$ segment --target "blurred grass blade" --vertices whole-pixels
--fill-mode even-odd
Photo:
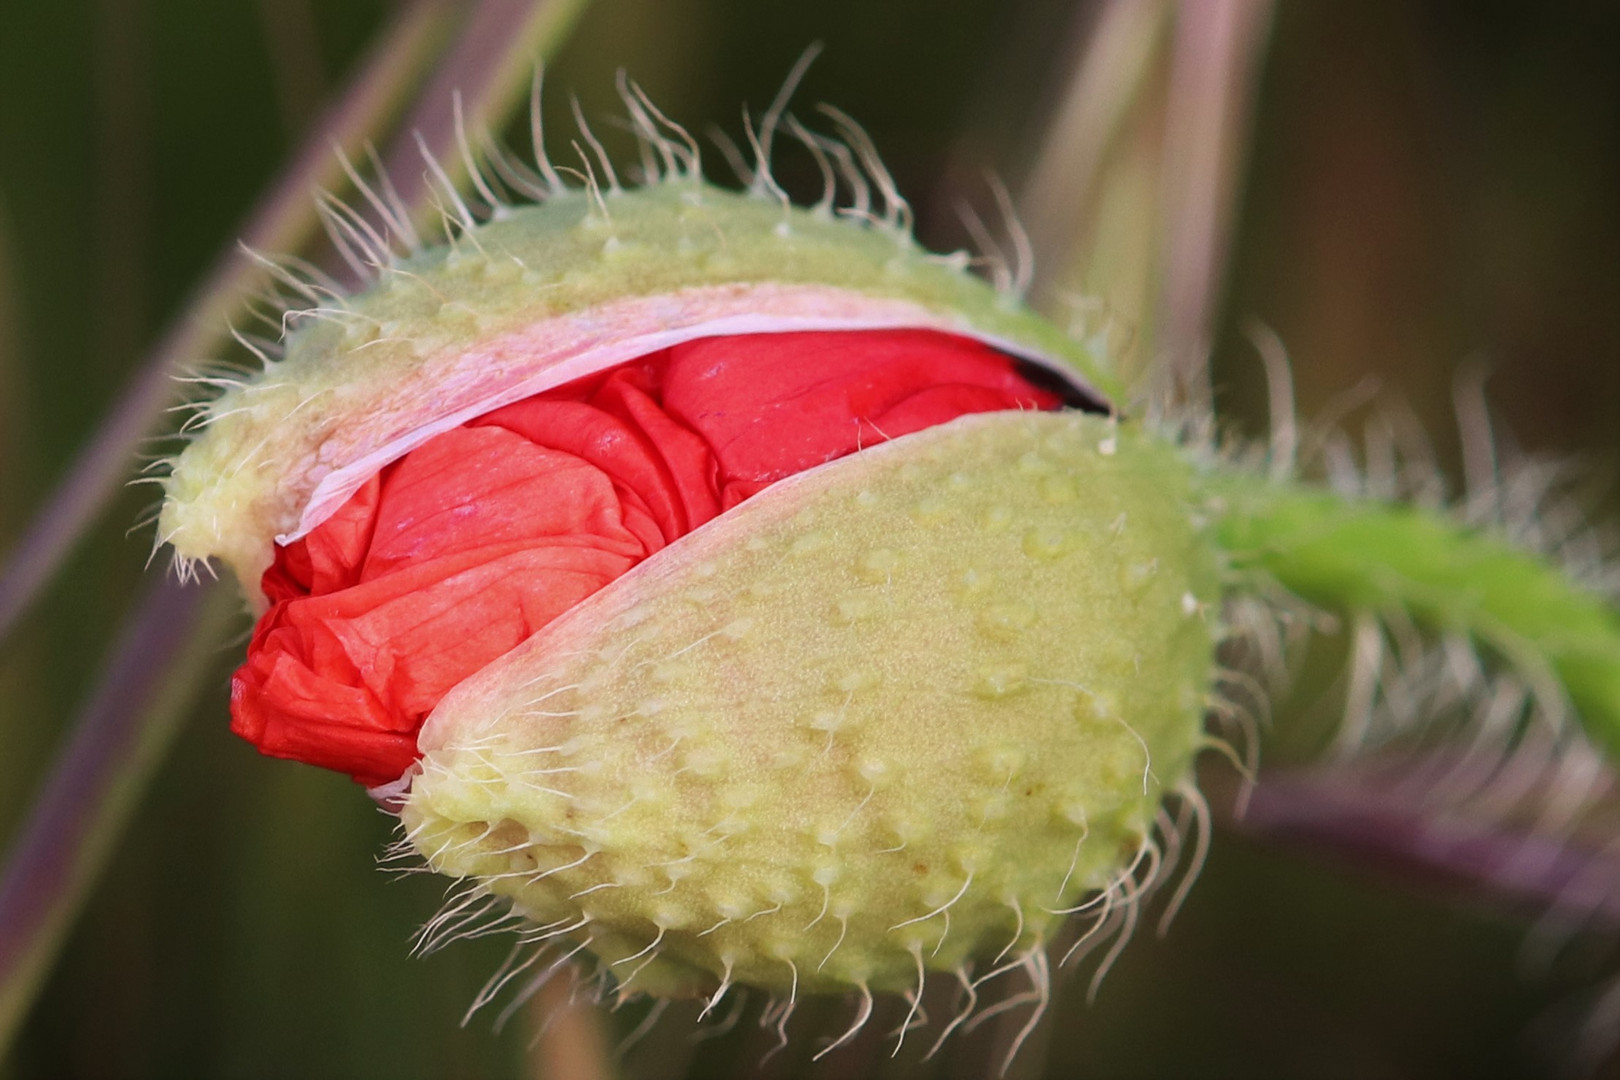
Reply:
[[[1204,405],[1211,406],[1205,374],[1225,269],[1242,168],[1245,159],[1260,68],[1272,12],[1271,0],[1201,0],[1180,5],[1172,50],[1165,124],[1165,157],[1159,217],[1163,230],[1154,335],[1159,374],[1205,394]]]
[[[16,294],[16,278],[12,255],[11,219],[4,201],[0,199],[0,467],[0,523],[12,520],[13,500],[19,499],[19,481],[31,456],[29,438],[31,401],[26,399],[27,381],[23,376],[29,361],[23,354],[18,326],[18,314],[13,299]]]
[[[1171,336],[1151,333],[1157,325],[1207,328],[1223,270],[1239,166],[1245,154],[1249,113],[1271,7],[1268,0],[1106,0],[1074,56],[1057,109],[1033,152],[1034,167],[1018,195],[1019,215],[1035,246],[1035,299],[1048,310],[1063,308],[1073,296],[1101,296],[1110,319],[1139,328],[1128,363],[1155,365]],[[1026,1043],[1025,1017],[1010,1015],[1000,1022],[996,1038],[1001,1051],[1023,1044],[1010,1066],[1016,1076],[1043,1075],[1053,1025],[1049,1022]],[[1179,205],[1189,187],[1200,187],[1192,207]],[[1168,305],[1179,305],[1174,320],[1162,316]],[[1139,366],[1121,373],[1134,385]]]
[[[1090,247],[1082,233],[1094,214],[1104,173],[1128,123],[1142,110],[1157,67],[1162,65],[1163,45],[1173,8],[1166,0],[1112,0],[1101,8],[1073,67],[1019,199],[1020,217],[1030,231],[1037,271],[1034,296],[1047,301],[1062,275]]]
[[[173,378],[185,365],[210,356],[229,340],[230,322],[244,311],[244,305],[270,282],[265,269],[233,248],[226,251],[154,348],[150,356],[7,557],[0,578],[0,640],[4,639],[51,579],[127,477],[141,442],[161,427],[179,389]],[[241,237],[252,248],[274,253],[301,251],[316,233],[320,225],[310,194],[317,185],[336,189],[344,178],[332,146],[356,151],[394,115],[445,31],[452,8],[441,0],[418,0],[406,7],[363,64],[359,76],[313,132],[287,170],[249,218]]]
[[[25,1015],[74,917],[195,693],[213,650],[238,605],[227,587],[187,588],[166,579],[153,586],[127,621],[102,679],[37,800],[0,880],[0,1057]],[[390,160],[404,160],[400,146],[413,145],[416,131],[433,153],[448,157],[456,136],[449,89],[459,90],[468,117],[483,124],[519,98],[535,59],[558,48],[586,0],[486,0],[467,18],[466,28],[411,111],[408,132],[396,140]],[[225,336],[226,319],[260,282],[232,256],[161,346],[35,528],[38,542],[64,548],[85,529],[123,474],[136,444],[156,424],[171,396],[173,365],[192,359]],[[277,251],[293,251],[311,236],[315,220],[308,188],[318,175],[315,159],[334,160],[330,142],[353,145],[375,135],[392,110],[392,99],[412,79],[444,5],[426,2],[411,6],[255,218],[249,240]],[[59,565],[61,552],[53,550],[24,563],[0,585],[0,633]],[[427,188],[421,167],[400,173],[396,187],[419,209]]]
[[[424,162],[412,135],[419,132],[425,145],[442,164],[446,174],[459,184],[465,180],[465,163],[458,151],[453,101],[460,94],[466,131],[497,130],[528,89],[536,63],[555,54],[589,0],[483,0],[434,76],[417,97],[417,103],[383,161],[385,169],[405,204],[424,211],[428,184]]]
[[[1113,0],[1102,7],[1035,155],[1035,166],[1019,197],[1020,215],[1036,243],[1036,296],[1050,311],[1078,297],[1100,304],[1106,325],[1130,330],[1122,375],[1133,386],[1148,369],[1184,381],[1204,363],[1221,284],[1253,104],[1272,8],[1270,0],[1216,0],[1176,3],[1169,0]]]
[[[1018,205],[1037,246],[1037,294],[1051,307],[1074,295],[1100,297],[1106,318],[1134,329],[1125,381],[1136,386],[1145,371],[1167,380],[1202,413],[1213,410],[1205,371],[1218,314],[1256,92],[1273,10],[1270,0],[1111,0],[1102,9],[1046,133]],[[1239,798],[1210,800],[1224,825],[1256,836],[1345,852],[1538,909],[1586,896],[1582,917],[1612,926],[1619,917],[1617,847],[1594,821],[1582,818],[1562,831],[1484,818],[1477,809],[1400,798],[1364,764],[1267,775],[1253,791],[1245,818],[1231,813]],[[1593,673],[1606,670],[1588,661],[1575,694],[1600,738],[1613,745],[1612,698]],[[1590,621],[1609,621],[1611,613],[1591,597],[1573,597]],[[1571,633],[1569,619],[1553,619],[1557,637]],[[1404,766],[1415,774],[1423,762],[1409,759]],[[1206,769],[1217,785],[1231,779]],[[1545,603],[1525,608],[1544,615]],[[1537,570],[1527,558],[1519,571]],[[1497,573],[1472,579],[1498,581]]]
[[[224,586],[183,587],[165,578],[154,582],[121,633],[110,661],[50,779],[39,794],[0,879],[0,1057],[21,1022],[72,921],[188,709],[239,605]]]

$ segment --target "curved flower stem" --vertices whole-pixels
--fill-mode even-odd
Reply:
[[[1548,708],[1564,695],[1591,736],[1612,751],[1620,747],[1620,613],[1599,597],[1582,589],[1551,562],[1435,513],[1411,506],[1350,499],[1319,490],[1233,471],[1205,478],[1220,504],[1217,538],[1238,571],[1261,571],[1309,602],[1340,611],[1403,612],[1437,632],[1460,634],[1481,643],[1525,675]]]
[[[155,585],[128,619],[97,691],[76,724],[72,739],[34,805],[0,881],[0,1057],[33,999],[68,929],[168,744],[237,604],[224,587],[186,588],[167,580]],[[140,439],[153,430],[173,396],[171,376],[179,363],[201,355],[225,337],[228,318],[261,283],[258,272],[233,256],[223,262],[169,334],[23,541],[0,584],[0,637],[16,620],[117,487]],[[415,78],[451,4],[421,0],[407,10],[252,221],[248,241],[276,250],[294,250],[309,240],[316,221],[307,189],[337,163],[331,145],[357,146],[385,122],[399,93]],[[517,96],[536,51],[546,54],[558,47],[585,0],[483,0],[410,118],[431,151],[447,155],[455,136],[446,87],[460,88],[470,117],[491,119]],[[400,191],[417,206],[423,201],[426,186],[405,179]]]
[[[210,355],[229,339],[230,322],[269,280],[264,268],[232,249],[223,254],[180,314],[162,335],[145,363],[8,556],[0,580],[0,640],[4,639],[50,580],[127,477],[140,443],[163,424],[166,410],[180,396],[174,377],[184,365]],[[301,250],[315,234],[319,224],[309,192],[316,186],[336,187],[343,177],[333,146],[355,151],[399,109],[400,99],[431,57],[452,9],[440,0],[418,0],[405,9],[365,62],[360,75],[313,132],[287,170],[251,215],[241,235],[247,246],[277,253]]]

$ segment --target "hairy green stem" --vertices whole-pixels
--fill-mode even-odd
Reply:
[[[1552,678],[1594,739],[1612,751],[1620,748],[1620,614],[1545,558],[1517,548],[1505,540],[1430,511],[1406,505],[1343,498],[1316,488],[1236,473],[1216,473],[1205,479],[1222,508],[1216,536],[1237,571],[1260,571],[1312,604],[1343,611],[1402,612],[1436,632],[1465,636],[1482,645],[1544,688]]]

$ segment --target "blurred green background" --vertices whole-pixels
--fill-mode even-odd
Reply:
[[[1498,417],[1525,447],[1576,456],[1610,506],[1620,424],[1620,4],[1295,2],[1276,9],[1263,65],[1212,365],[1224,411],[1246,431],[1262,431],[1264,377],[1240,326],[1256,317],[1279,332],[1294,364],[1303,415],[1318,413],[1369,374],[1417,412],[1453,466],[1452,378],[1462,363],[1484,362]],[[347,779],[261,758],[227,733],[226,685],[241,639],[222,641],[201,701],[119,848],[0,1077],[292,1076],[491,1077],[534,1075],[530,1025],[493,1034],[487,1018],[456,1022],[506,948],[499,940],[463,943],[425,961],[407,958],[409,933],[437,907],[443,885],[422,877],[393,881],[373,866],[390,824]],[[394,9],[378,0],[0,0],[0,553],[14,540],[139,361]],[[1526,976],[1515,964],[1531,912],[1297,848],[1280,851],[1223,831],[1189,904],[1164,942],[1141,933],[1090,1008],[1078,983],[1060,998],[1047,1061],[1049,1076],[1552,1076],[1595,979],[1614,968],[1611,940],[1595,937],[1555,972]],[[966,243],[953,207],[993,170],[1018,191],[1079,53],[1094,8],[1055,0],[594,0],[547,75],[557,120],[573,90],[593,117],[616,112],[612,72],[624,66],[675,119],[740,132],[740,104],[762,109],[808,42],[827,42],[797,100],[833,102],[865,123],[917,210],[922,241],[945,250]],[[124,496],[0,653],[0,852],[13,834],[141,581],[151,535],[124,531],[150,503],[139,488]],[[627,1076],[749,1075],[766,1046],[750,1025],[698,1046],[677,1016],[625,1062]],[[812,1069],[805,1051],[772,1059],[771,1075],[910,1074],[916,1058],[834,1057]],[[989,1076],[981,1037],[930,1066],[940,1075]],[[784,161],[789,185],[814,183],[809,161]],[[831,1004],[821,1030],[840,1030],[846,1010]],[[634,1006],[613,1021],[627,1031],[646,1011]]]

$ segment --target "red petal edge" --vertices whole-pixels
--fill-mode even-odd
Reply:
[[[327,521],[277,553],[261,584],[271,603],[232,682],[232,728],[264,753],[343,771],[370,788],[399,778],[417,757],[416,735],[426,717],[448,690],[662,547],[778,480],[875,444],[974,412],[1058,408],[1058,397],[1021,377],[1015,360],[979,342],[932,331],[886,330],[737,335],[692,340],[492,412],[430,440],[382,470]]]

